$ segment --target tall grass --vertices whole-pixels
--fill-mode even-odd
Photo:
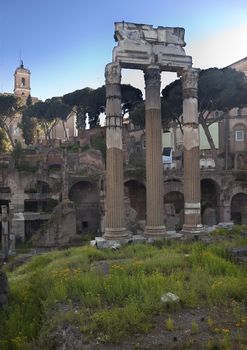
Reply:
[[[118,251],[102,250],[87,246],[79,248],[73,248],[63,251],[47,253],[36,257],[8,274],[11,290],[11,295],[9,307],[6,311],[1,313],[0,338],[0,350],[15,349],[52,349],[52,342],[47,341],[53,329],[61,322],[74,322],[81,330],[89,336],[96,334],[101,342],[109,341],[118,342],[124,337],[135,332],[147,332],[151,326],[154,314],[172,313],[171,307],[162,304],[161,297],[164,293],[171,292],[179,296],[181,302],[173,308],[180,308],[204,306],[224,305],[233,300],[243,304],[247,304],[247,269],[232,262],[227,253],[229,245],[234,246],[234,239],[229,242],[220,242],[213,245],[207,245],[199,243],[176,242],[157,246],[145,244],[125,246]],[[247,240],[236,236],[235,245],[240,242],[247,244]],[[61,305],[68,305],[68,311],[60,312]],[[105,272],[101,267],[102,261],[109,267]],[[75,304],[80,312],[74,313]]]

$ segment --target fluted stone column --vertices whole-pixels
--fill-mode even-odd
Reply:
[[[68,201],[69,197],[69,193],[68,176],[68,168],[67,161],[68,153],[66,147],[63,151],[63,159],[64,161],[62,171],[62,200],[63,202]]]
[[[120,83],[121,77],[121,69],[119,63],[111,63],[106,66],[105,74],[106,84],[106,96],[107,100],[106,105],[106,144],[107,148],[106,155],[106,223],[104,239],[120,240],[127,237],[127,233],[124,221],[124,196],[123,173],[123,161],[122,138],[122,127],[121,104],[121,87]]]
[[[6,205],[2,205],[1,208],[2,213],[1,216],[2,235],[2,257],[3,261],[7,261],[8,259],[9,243],[9,239],[8,220],[8,214],[7,207]]]
[[[160,71],[158,66],[149,66],[145,71],[144,75],[145,79],[146,101],[145,101],[146,145],[146,185],[147,217],[145,232],[145,237],[162,238],[165,234],[165,230],[163,213],[163,175],[162,152],[162,138],[161,115],[160,86]]]
[[[184,223],[182,231],[189,234],[193,234],[202,232],[201,217],[201,206],[200,201],[201,201],[200,178],[200,160],[198,118],[197,84],[198,82],[198,70],[195,69],[184,70],[182,76],[183,102],[183,120],[184,124],[183,128],[184,134],[184,200],[185,204],[184,213]]]

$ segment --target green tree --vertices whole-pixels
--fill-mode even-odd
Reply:
[[[212,137],[209,130],[210,125],[221,120],[226,117],[230,109],[236,107],[242,107],[247,105],[247,80],[244,74],[229,68],[217,69],[219,68],[212,68],[200,71],[198,85],[198,114],[199,122],[203,128],[209,144],[211,148],[213,157],[215,161],[216,167],[218,167],[217,154],[216,148]],[[166,122],[170,120],[177,120],[182,114],[182,105],[183,101],[182,96],[182,89],[181,80],[177,80],[162,90],[163,122]],[[212,117],[212,111],[219,110],[223,112],[216,117]]]
[[[76,115],[76,121],[78,130],[84,130],[86,127],[86,121],[88,110],[89,100],[89,96],[92,89],[87,87],[86,88],[79,90],[77,90],[71,93],[65,94],[62,98],[62,102],[72,107],[75,107]]]
[[[10,142],[12,147],[14,147],[14,140],[12,139],[11,128],[12,124],[18,113],[19,112],[21,111],[22,107],[20,99],[13,95],[0,95],[0,127],[6,134]]]
[[[142,92],[140,89],[136,88],[129,84],[122,84],[121,87],[122,110],[122,115],[124,116],[125,114],[129,113],[142,103],[143,103],[143,99]]]
[[[65,121],[70,113],[72,108],[64,103],[58,98],[47,99],[45,102],[38,102],[35,104],[28,107],[25,112],[26,117],[36,118],[39,125],[44,133],[46,139],[49,145],[52,145],[52,130],[57,124],[59,120]]]
[[[100,126],[100,122],[99,118],[102,111],[103,113],[105,109],[106,99],[106,94],[105,85],[94,90],[91,90],[89,96],[87,110],[89,121],[90,128],[95,128]]]
[[[32,98],[30,94],[29,95],[27,98],[26,102],[26,106],[28,106],[32,105]]]
[[[5,153],[11,151],[11,143],[5,131],[3,130],[5,129],[0,129],[0,153]]]
[[[14,146],[12,151],[12,155],[15,162],[15,165],[18,165],[19,163],[23,158],[23,151],[22,144],[18,141],[17,141]]]
[[[30,115],[30,114],[26,112],[28,108],[32,105],[32,100],[31,95],[29,95],[26,101],[26,110],[25,108],[22,114],[22,120],[20,124],[19,125],[22,130],[22,134],[25,142],[27,145],[34,143],[36,134],[37,134],[37,128],[38,126],[37,119],[31,116]]]
[[[86,88],[72,92],[63,96],[62,101],[68,105],[76,107],[77,115],[77,126],[79,130],[84,130],[86,126],[86,119],[88,115],[90,128],[94,128],[99,126],[99,115],[105,111],[106,99],[106,94],[105,85],[96,89]],[[121,84],[122,104],[122,114],[123,116],[131,110],[138,103],[142,101],[142,91],[130,85]]]
[[[130,110],[129,117],[132,123],[136,126],[143,128],[145,128],[145,102],[142,102],[137,104]]]

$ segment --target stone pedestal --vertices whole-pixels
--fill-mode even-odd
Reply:
[[[161,113],[160,90],[160,71],[158,66],[149,66],[145,71],[145,82],[146,96],[145,109],[146,117],[145,115],[146,125],[146,190],[147,212],[147,221],[145,229],[145,237],[162,238],[165,234],[165,230],[163,214],[163,173],[162,154]]]
[[[184,223],[182,231],[189,234],[197,234],[203,232],[203,227],[201,223],[201,206],[200,201],[201,199],[200,182],[199,135],[198,124],[198,111],[197,92],[198,70],[194,69],[183,71],[182,79],[183,95],[183,120],[184,124],[183,128],[184,132],[184,200],[185,204],[184,213]]]
[[[106,144],[107,148],[106,155],[106,224],[104,238],[110,240],[120,240],[125,238],[128,236],[124,221],[124,197],[123,174],[123,158],[122,135],[121,95],[121,87],[120,83],[121,77],[121,71],[119,63],[111,63],[106,66],[105,76],[106,80],[106,96],[107,100],[106,105]]]

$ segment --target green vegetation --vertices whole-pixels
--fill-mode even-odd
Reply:
[[[14,119],[15,119],[17,114],[22,111],[22,102],[20,98],[18,98],[12,94],[11,95],[7,95],[1,94],[0,97],[0,126],[1,130],[0,137],[0,143],[1,151],[7,151],[14,148],[14,141],[11,136],[11,128],[13,124]]]
[[[105,161],[106,157],[106,143],[105,136],[100,135],[96,135],[93,137],[91,137],[91,144],[94,149],[101,151],[102,156]]]
[[[12,349],[25,350],[32,349],[56,349],[52,335],[60,325],[75,325],[88,339],[95,338],[100,342],[120,342],[129,335],[148,332],[151,328],[156,315],[163,315],[167,321],[163,328],[172,332],[175,328],[173,312],[201,307],[208,308],[220,307],[231,308],[232,318],[238,327],[247,328],[247,316],[242,314],[242,307],[247,305],[247,267],[233,262],[227,252],[230,247],[247,246],[247,238],[241,235],[242,228],[238,227],[230,232],[214,232],[214,237],[219,237],[219,241],[212,244],[171,241],[152,245],[147,244],[126,246],[117,251],[109,250],[101,250],[88,246],[47,253],[37,256],[8,274],[11,292],[9,307],[0,314],[0,350]],[[169,291],[179,296],[180,302],[174,309],[161,303],[161,296]],[[217,326],[213,317],[205,321],[206,326],[214,333]],[[231,341],[226,331],[222,330],[220,334],[223,346]],[[194,322],[191,325],[191,333],[195,336],[198,331],[198,324]],[[213,348],[214,344],[208,341],[204,348]]]
[[[58,204],[58,200],[51,198],[50,197],[47,201],[46,207],[45,208],[45,212],[52,212],[52,211]]]
[[[19,171],[35,173],[38,169],[38,164],[31,164],[28,160],[22,159],[17,163],[19,164],[16,164],[16,169]]]
[[[166,329],[171,332],[172,331],[174,331],[174,327],[175,328],[173,319],[170,317],[166,320]]]
[[[3,153],[10,152],[12,148],[11,143],[9,140],[8,136],[5,130],[4,129],[0,129],[0,153]]]
[[[135,153],[130,156],[130,157],[128,165],[125,166],[124,171],[124,176],[127,177],[134,177],[139,178],[144,180],[146,177],[146,171],[145,160],[142,155],[138,154],[140,153]]]
[[[53,164],[48,167],[48,172],[49,174],[60,173],[61,171],[61,165],[59,164]]]
[[[18,140],[13,148],[12,155],[15,162],[15,166],[18,171],[30,172],[33,173],[37,171],[39,166],[39,162],[37,162],[34,164],[29,160],[26,158],[25,157],[26,154],[30,154],[34,152],[32,151],[30,152],[29,150],[23,149],[22,145]]]
[[[124,174],[125,178],[131,177],[135,177],[143,180],[146,178],[146,169],[145,167],[133,168],[129,168],[129,167],[124,169]]]
[[[191,334],[197,334],[199,330],[199,326],[198,325],[194,320],[191,325]]]

